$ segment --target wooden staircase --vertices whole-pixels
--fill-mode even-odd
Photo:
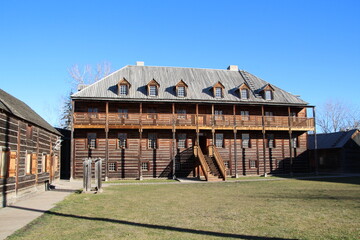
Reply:
[[[202,172],[204,176],[206,181],[224,181],[226,178],[226,171],[225,166],[222,159],[220,155],[217,151],[216,147],[212,146],[209,146],[208,153],[209,151],[209,155],[203,155],[201,148],[198,146],[194,146],[194,153],[195,157],[199,160]]]

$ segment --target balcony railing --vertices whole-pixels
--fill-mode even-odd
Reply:
[[[106,113],[86,113],[76,112],[74,115],[74,125],[106,125],[106,119],[107,119],[109,127],[114,126],[162,126],[167,127],[176,126],[207,127],[230,128],[239,127],[256,128],[260,128],[264,126],[266,128],[283,128],[304,129],[310,129],[314,128],[314,118],[279,116],[269,116],[239,115],[230,115],[192,114],[151,113],[109,113],[107,118]]]

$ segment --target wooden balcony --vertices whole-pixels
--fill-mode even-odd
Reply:
[[[237,115],[230,115],[192,114],[151,113],[109,113],[107,118],[105,113],[90,113],[76,112],[74,115],[74,128],[104,128],[107,126],[110,128],[124,128],[163,129],[172,129],[173,127],[176,129],[213,129],[233,130],[235,127],[239,130],[261,130],[265,127],[265,130],[290,130],[309,131],[314,130],[314,118],[308,118],[281,116],[257,116],[251,115],[247,116]],[[108,124],[106,124],[107,119],[108,119]]]

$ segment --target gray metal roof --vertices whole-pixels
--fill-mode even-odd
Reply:
[[[60,133],[41,117],[33,110],[26,104],[13,96],[9,94],[1,89],[0,90],[0,109],[28,122],[32,124],[32,125],[36,125],[57,135],[60,135]]]
[[[317,134],[317,149],[325,149],[338,148],[342,148],[352,137],[355,132],[359,130],[356,129],[342,132],[327,133]],[[314,143],[315,139],[314,135],[309,135],[308,138],[308,147],[311,151],[315,149]]]
[[[274,89],[274,100],[264,100],[260,93],[264,86],[269,83],[245,71],[238,71],[211,69],[185,68],[175,67],[139,66],[126,66],[91,85],[72,95],[72,99],[88,99],[115,100],[150,101],[160,102],[165,101],[173,101],[184,102],[188,101],[203,102],[241,103],[270,104],[284,104],[307,105],[307,102],[271,84]],[[123,78],[127,79],[130,83],[131,87],[127,96],[119,96],[117,93],[117,84]],[[154,97],[148,96],[146,85],[154,78],[160,85],[158,96]],[[187,97],[177,97],[175,91],[175,86],[182,79],[188,86]],[[212,86],[219,81],[225,86],[223,99],[217,99],[213,97]],[[251,89],[251,93],[248,100],[243,100],[239,98],[238,87],[245,82]]]

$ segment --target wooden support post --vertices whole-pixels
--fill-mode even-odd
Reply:
[[[215,123],[214,108],[214,104],[211,105],[212,109],[212,145],[215,145]]]
[[[316,111],[315,107],[313,107],[313,111],[314,125],[314,152],[315,168],[315,174],[318,175],[318,171],[319,171],[318,167],[319,163],[318,161],[317,142],[316,125]]]
[[[196,104],[196,143],[195,145],[199,146],[199,121],[198,117],[199,119],[198,113],[199,115],[199,106],[200,105]]]
[[[263,153],[264,169],[264,177],[267,177],[266,159],[266,147],[265,142],[266,144],[265,139],[265,124],[264,111],[264,107],[262,104],[261,108],[262,112],[262,128],[263,144]]]
[[[106,102],[106,119],[105,134],[105,138],[106,142],[105,149],[105,181],[108,181],[108,166],[109,152],[108,141],[109,123],[109,102]]]
[[[142,151],[142,131],[143,133],[142,124],[142,103],[140,103],[139,107],[140,117],[140,121],[139,138],[139,145],[138,162],[138,168],[139,176],[139,180],[143,180],[141,165]]]
[[[74,110],[75,104],[75,103],[72,99],[72,104],[71,125],[71,137],[70,162],[70,181],[72,181],[73,180],[75,176],[74,177],[75,167],[75,148],[74,131],[74,116],[75,108]]]
[[[290,143],[289,141],[290,152],[289,150],[290,156],[290,175],[293,176],[293,153],[292,155],[293,149],[292,133],[291,124],[291,114],[290,105],[288,108],[288,116],[289,132],[289,139]]]
[[[175,127],[176,123],[175,114],[175,105],[176,104],[172,103],[172,111],[173,117],[172,115],[173,121],[173,126],[172,131],[173,135],[172,144],[173,149],[172,147],[173,156],[172,157],[173,159],[172,174],[173,172],[172,177],[174,179],[176,179],[176,149],[177,151],[176,144],[176,131]]]
[[[238,171],[237,160],[237,133],[236,116],[236,105],[233,105],[234,124],[234,154],[235,170],[235,178],[238,178],[238,174],[237,169]]]
[[[21,125],[20,127],[21,122],[22,121],[18,120],[18,124],[17,141],[17,149],[16,166],[16,171],[15,188],[15,193],[16,197],[18,193],[19,177],[19,167],[20,157],[20,153],[21,147],[20,149],[21,139],[20,133],[21,131]]]
[[[36,151],[37,160],[36,163],[37,165],[35,174],[36,174],[35,182],[36,186],[38,182],[38,167],[39,151],[39,128],[37,128],[37,136]]]

